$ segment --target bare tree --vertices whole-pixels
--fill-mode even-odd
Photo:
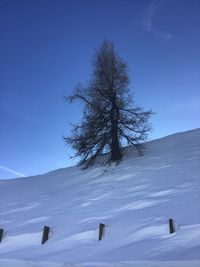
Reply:
[[[93,163],[98,155],[106,152],[110,152],[110,161],[120,161],[122,157],[122,146],[129,145],[135,146],[140,153],[141,142],[146,141],[147,134],[150,129],[148,122],[149,118],[152,114],[152,110],[144,111],[142,107],[135,106],[132,95],[130,93],[130,81],[128,76],[126,63],[118,55],[115,50],[112,42],[106,40],[96,51],[93,62],[93,72],[91,80],[85,88],[80,84],[75,88],[74,93],[70,96],[66,97],[66,100],[72,102],[76,100],[82,101],[84,104],[84,110],[82,122],[79,124],[74,126],[71,137],[64,137],[65,142],[70,145],[76,150],[75,157],[80,157],[81,159],[80,164],[83,164],[86,168]]]

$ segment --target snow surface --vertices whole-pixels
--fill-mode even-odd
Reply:
[[[18,266],[23,267],[65,267],[70,266],[105,267],[109,266],[146,267],[196,267],[200,265],[200,129],[190,131],[173,135],[146,143],[145,156],[139,156],[134,149],[129,147],[124,150],[126,154],[120,165],[101,166],[105,156],[100,158],[98,163],[85,171],[76,166],[58,170],[38,176],[9,180],[0,180],[0,225],[5,231],[0,247],[0,267]],[[45,244],[41,245],[42,232],[44,225],[50,226],[50,238]],[[103,222],[106,226],[103,241],[98,241],[98,224]],[[170,236],[168,222],[169,218],[173,218],[176,223],[176,232]]]

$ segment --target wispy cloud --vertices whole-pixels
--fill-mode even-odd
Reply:
[[[157,29],[154,24],[154,19],[156,11],[158,1],[157,0],[153,0],[149,5],[146,10],[144,17],[142,21],[142,24],[145,30],[155,35],[164,40],[169,40],[173,38],[174,37],[170,34]]]
[[[16,171],[12,169],[6,167],[2,165],[0,165],[0,169],[2,169],[3,170],[11,173],[22,177],[25,177],[26,175]]]

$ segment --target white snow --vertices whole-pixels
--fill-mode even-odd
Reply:
[[[111,165],[107,166],[103,165],[104,156],[100,157],[94,166],[86,170],[82,170],[77,166],[58,170],[38,176],[9,180],[0,180],[0,227],[5,231],[0,247],[0,267],[8,267],[12,266],[21,267],[64,267],[71,266],[102,267],[119,266],[132,267],[195,267],[200,266],[200,129],[194,130],[165,137],[161,139],[148,142],[144,156],[139,156],[133,148],[126,148],[123,160],[118,166]],[[50,229],[49,240],[41,246],[42,233],[44,225],[48,225]],[[98,242],[98,227],[100,222],[106,224],[105,233],[102,241]],[[176,232],[170,235],[168,223],[169,217],[175,221]]]

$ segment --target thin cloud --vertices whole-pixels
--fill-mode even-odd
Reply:
[[[154,23],[153,23],[156,11],[156,6],[158,1],[157,0],[153,0],[155,1],[152,1],[148,7],[147,7],[145,16],[144,17],[142,23],[143,28],[147,31],[154,34],[155,35],[161,38],[161,39],[168,40],[172,39],[174,37],[171,34],[161,31],[155,28]]]
[[[0,169],[2,169],[3,170],[11,173],[22,177],[25,177],[26,175],[16,171],[12,169],[6,167],[2,165],[0,165]]]

